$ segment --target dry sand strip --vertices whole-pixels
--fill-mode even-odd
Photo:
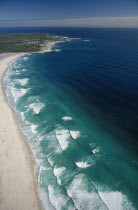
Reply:
[[[11,108],[8,104],[3,90],[2,82],[3,76],[10,62],[22,54],[10,54],[6,54],[0,55],[0,210],[35,210],[42,209],[37,190],[37,182],[33,172],[34,164],[33,158],[32,154],[30,150],[27,146],[20,132]]]

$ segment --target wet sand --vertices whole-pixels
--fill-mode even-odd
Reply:
[[[35,210],[42,209],[38,194],[37,187],[37,182],[36,178],[34,174],[34,162],[33,155],[29,147],[21,134],[19,129],[12,109],[9,105],[5,96],[2,82],[4,73],[8,67],[9,63],[15,59],[23,53],[11,53],[9,54],[1,54],[0,57],[0,210]]]

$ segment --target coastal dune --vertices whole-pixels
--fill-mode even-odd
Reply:
[[[33,156],[29,148],[26,144],[25,141],[20,133],[18,126],[14,117],[14,114],[11,108],[8,104],[5,97],[3,89],[2,82],[3,76],[10,62],[22,54],[17,54],[10,53],[12,54],[6,54],[0,55],[0,210],[36,210],[41,209],[41,202],[40,202],[37,190],[37,182],[35,177],[33,173],[34,165]]]

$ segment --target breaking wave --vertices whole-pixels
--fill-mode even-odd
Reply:
[[[66,209],[71,210],[99,210],[129,210],[134,208],[129,200],[131,196],[125,191],[132,189],[128,185],[134,187],[131,177],[128,175],[132,169],[135,178],[135,167],[131,165],[129,150],[123,148],[121,144],[116,141],[115,137],[106,133],[104,129],[105,123],[98,118],[91,118],[85,114],[90,111],[94,112],[93,116],[99,116],[100,112],[95,113],[96,108],[91,104],[87,104],[81,96],[86,93],[83,82],[88,86],[96,86],[95,96],[99,97],[106,96],[107,90],[99,96],[97,96],[98,91],[104,91],[100,86],[104,87],[103,80],[100,79],[104,73],[99,71],[99,66],[101,67],[102,59],[99,61],[98,71],[91,71],[87,78],[84,77],[83,65],[78,67],[77,72],[74,68],[77,62],[77,58],[73,63],[64,63],[64,50],[60,53],[54,53],[54,51],[58,52],[62,49],[62,45],[50,50],[51,53],[27,55],[21,57],[12,63],[5,76],[6,92],[9,102],[17,112],[19,119],[21,129],[27,138],[34,155],[36,162],[36,172],[38,176],[39,189],[41,198],[46,208],[49,200],[48,209],[52,209],[62,210]],[[68,61],[69,56],[75,56],[73,48],[70,41],[68,50],[65,50],[66,58],[65,60]],[[89,41],[87,50],[89,51],[85,59],[84,51],[81,52],[80,57],[82,56],[85,61],[85,65],[91,61],[89,58],[91,47]],[[82,49],[83,41],[88,42],[87,36],[86,39],[83,38],[77,52]],[[72,43],[80,43],[74,37]],[[60,60],[62,65],[56,65]],[[96,85],[96,81],[99,81],[98,85]],[[90,69],[93,64],[90,63]],[[104,75],[106,79],[108,75]],[[55,59],[53,63],[53,56]],[[101,131],[100,126],[103,127]],[[69,54],[71,50],[72,54]],[[78,91],[75,90],[75,86]]]

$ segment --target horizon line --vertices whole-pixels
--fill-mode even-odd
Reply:
[[[36,19],[18,20],[0,20],[0,27],[6,27],[12,26],[19,27],[42,27],[84,27],[130,27],[128,28],[136,27],[134,28],[138,27],[138,16],[123,16],[125,17],[119,16],[111,16],[109,17],[99,17],[75,18],[69,18],[51,19]],[[5,25],[6,22],[6,26]]]

